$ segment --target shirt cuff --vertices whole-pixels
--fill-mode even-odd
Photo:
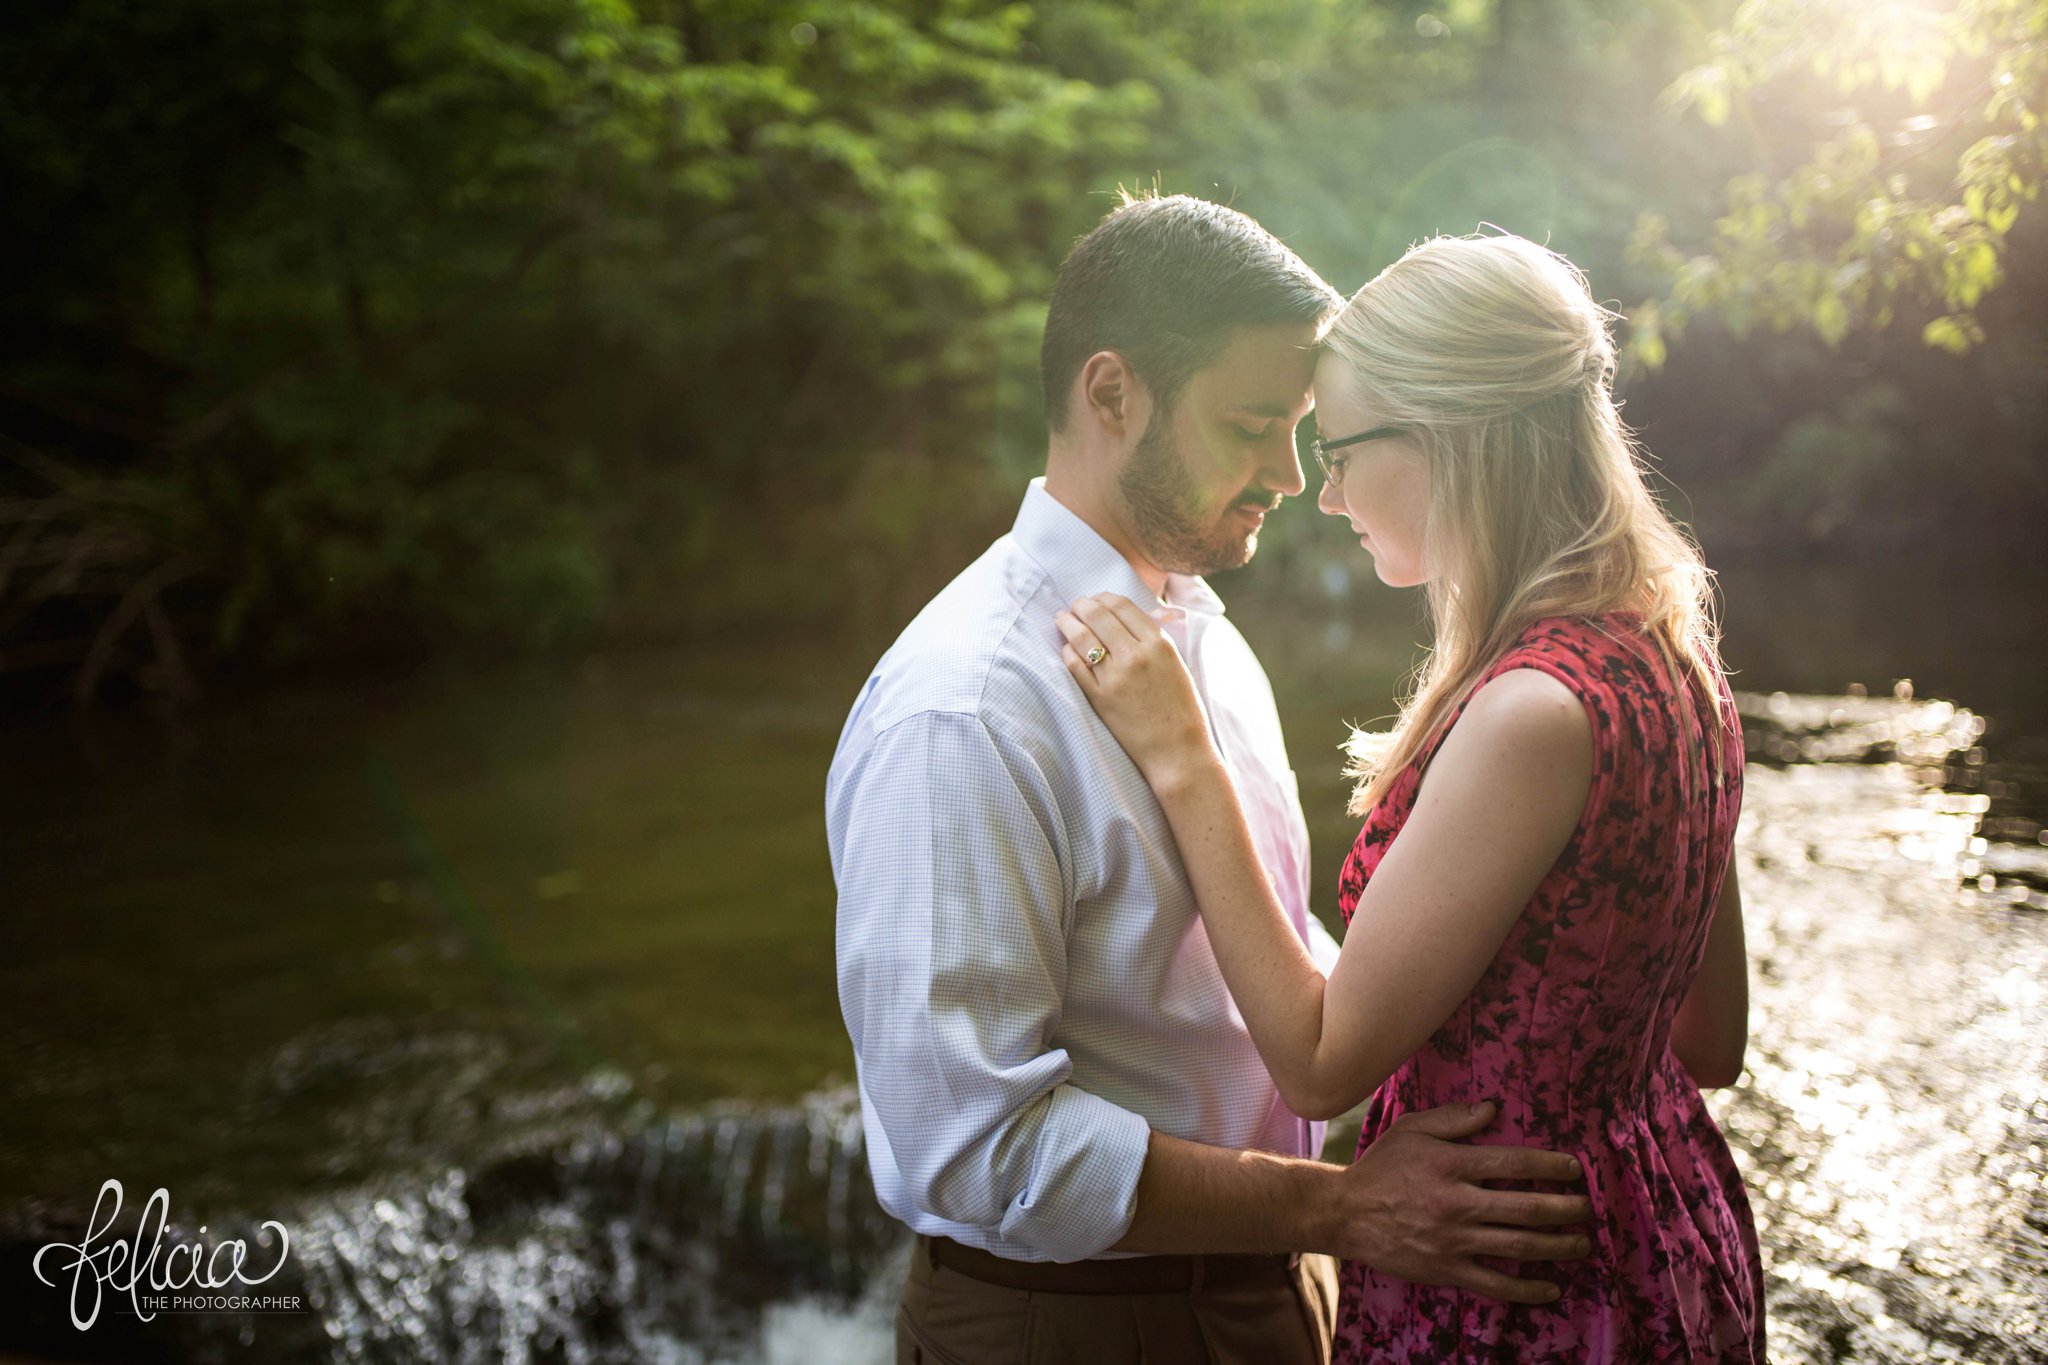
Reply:
[[[1052,1091],[1037,1143],[1030,1182],[1005,1211],[1000,1236],[1037,1248],[1054,1262],[1086,1260],[1107,1250],[1126,1233],[1134,1216],[1136,1189],[1149,1146],[1150,1126],[1142,1117],[1087,1091],[1065,1083]]]

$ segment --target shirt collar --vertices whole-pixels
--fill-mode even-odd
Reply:
[[[1161,604],[1126,558],[1083,519],[1045,490],[1043,476],[1031,479],[1011,533],[1022,550],[1046,571],[1066,603],[1094,593],[1115,592],[1146,608]],[[1200,576],[1168,574],[1163,605],[1179,608],[1192,615],[1213,616],[1223,614],[1224,603]]]

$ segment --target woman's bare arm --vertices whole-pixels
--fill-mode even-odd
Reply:
[[[1582,817],[1592,781],[1592,729],[1581,702],[1561,681],[1537,670],[1517,669],[1497,677],[1477,692],[1432,759],[1411,812],[1361,895],[1327,989],[1323,1034],[1309,1082],[1311,1107],[1336,1114],[1370,1092],[1429,1038],[1479,981],[1524,909],[1571,839]]]
[[[1067,663],[1096,708],[1152,784],[1175,836],[1217,962],[1275,1084],[1292,1111],[1309,1118],[1335,1117],[1366,1096],[1435,1031],[1474,986],[1579,823],[1591,785],[1591,725],[1578,698],[1561,681],[1535,670],[1513,669],[1479,690],[1436,754],[1412,812],[1359,902],[1338,960],[1326,982],[1286,916],[1262,867],[1229,774],[1211,743],[1187,675],[1173,646],[1133,604],[1117,599],[1080,601],[1064,624]],[[1109,657],[1098,675],[1075,650],[1100,639]]]
[[[1670,1039],[1672,1050],[1702,1089],[1732,1085],[1743,1072],[1748,1035],[1748,975],[1741,895],[1733,850],[1710,928],[1701,967],[1675,1018]]]

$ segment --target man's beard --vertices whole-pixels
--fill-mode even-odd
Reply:
[[[1201,517],[1199,492],[1168,434],[1170,412],[1155,412],[1117,480],[1140,551],[1165,571],[1187,575],[1203,575],[1245,566],[1257,549],[1257,534],[1244,532],[1221,517],[1204,523]],[[1269,511],[1279,500],[1263,490],[1250,488],[1233,505]]]

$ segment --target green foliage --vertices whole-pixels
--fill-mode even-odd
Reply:
[[[1073,187],[1139,144],[1158,97],[1141,79],[1080,80],[1032,56],[1028,6],[704,3],[673,14],[616,0],[398,0],[365,6],[268,7],[238,0],[171,0],[142,9],[100,0],[59,12],[14,14],[0,33],[0,155],[21,208],[1,230],[12,258],[42,265],[7,300],[6,380],[49,445],[76,445],[68,420],[127,438],[117,464],[194,490],[217,550],[199,557],[219,592],[215,639],[233,649],[260,640],[287,656],[356,637],[372,618],[420,632],[548,644],[602,612],[607,564],[663,530],[635,522],[669,488],[700,504],[806,469],[837,470],[854,448],[950,440],[949,424],[987,420],[990,357],[1018,336],[1017,312],[1043,296],[1057,224],[1075,220]]]
[[[1587,267],[1602,298],[1648,297],[1633,313],[1637,357],[1680,370],[1688,348],[1669,341],[1697,318],[1810,329],[1832,346],[1895,319],[1958,367],[1981,365],[2039,171],[2044,2],[1970,0],[1918,22],[1913,7],[1751,1],[1669,96],[1704,120],[1647,117],[1693,38],[1685,11],[1606,0],[1061,0],[393,0],[305,6],[253,0],[83,0],[69,7],[17,6],[0,19],[0,249],[24,268],[0,297],[0,434],[25,471],[0,474],[1,532],[0,673],[86,640],[91,667],[181,674],[178,643],[281,658],[462,641],[541,649],[586,635],[886,622],[1000,529],[1044,451],[1036,352],[1054,267],[1125,185],[1203,194],[1251,211],[1346,291],[1423,237],[1493,225],[1552,243]],[[1809,432],[1776,464],[1755,448],[1786,480],[1821,479],[1834,449]],[[1769,415],[1869,432],[1834,393]],[[1884,458],[1863,510],[1904,497],[1910,459]],[[1714,353],[1730,392],[1768,357]],[[1307,563],[1276,524],[1263,562]]]
[[[1780,543],[1827,543],[1849,529],[1895,512],[1887,491],[1899,482],[1899,462],[1908,455],[1900,428],[1907,411],[1901,395],[1890,386],[1878,385],[1853,391],[1835,410],[1812,413],[1791,424],[1743,487],[1744,514],[1771,530]]]
[[[2048,140],[2041,116],[2048,97],[2048,4],[2040,0],[1884,0],[1745,0],[1727,30],[1713,34],[1709,60],[1678,77],[1665,94],[1671,108],[1695,111],[1708,125],[1740,124],[1765,170],[1730,180],[1724,210],[1697,249],[1680,247],[1664,214],[1642,213],[1633,250],[1669,280],[1661,300],[1635,314],[1637,353],[1652,368],[1663,361],[1665,337],[1696,314],[1714,313],[1736,329],[1809,327],[1831,348],[1856,328],[1882,329],[1909,315],[1927,344],[1959,355],[1984,340],[1978,306],[2005,278],[2003,259],[2021,204],[2037,198]]]
[[[485,414],[441,395],[413,396],[353,374],[303,383],[256,400],[249,417],[247,457],[195,460],[184,482],[201,490],[216,523],[241,527],[243,538],[213,551],[220,580],[230,585],[219,613],[220,644],[233,649],[252,621],[266,623],[265,645],[284,656],[314,651],[321,633],[339,628],[370,636],[410,618],[413,628],[527,647],[558,645],[588,621],[604,597],[605,570],[586,506],[593,482],[587,456],[517,449],[517,431],[497,433],[495,456],[486,466],[473,453],[489,436]]]

